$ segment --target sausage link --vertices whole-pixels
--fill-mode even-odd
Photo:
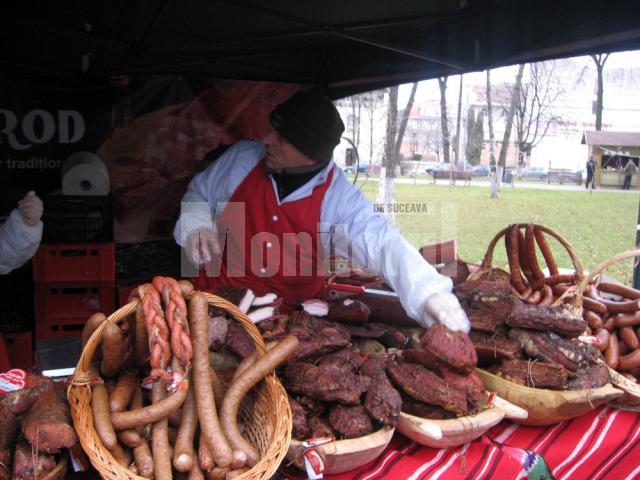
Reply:
[[[184,379],[175,392],[143,408],[121,412],[116,412],[111,415],[111,420],[115,430],[122,430],[142,427],[148,424],[156,422],[163,418],[168,417],[169,414],[180,407],[184,401],[187,392],[189,388],[189,383],[188,379]],[[164,385],[164,381],[160,382]],[[154,385],[158,383],[157,380]]]
[[[587,322],[590,327],[595,330],[603,328],[604,324],[601,317],[596,313],[590,310],[583,309],[582,315],[583,319]]]
[[[640,343],[632,326],[627,326],[629,327],[624,327],[619,329],[620,338],[627,346],[631,350],[635,350],[640,347]]]
[[[107,377],[112,377],[116,375],[120,368],[124,359],[125,351],[124,337],[120,328],[116,323],[108,322],[105,326],[102,332],[102,360],[100,370],[103,375]]]
[[[604,292],[620,296],[620,297],[632,300],[640,300],[640,290],[615,283],[611,282],[601,281],[599,285],[600,290]]]
[[[147,440],[143,438],[141,442],[138,446],[133,449],[133,454],[135,463],[138,469],[140,475],[144,477],[151,478],[154,476],[154,468],[153,457]]]
[[[628,371],[638,367],[640,367],[640,349],[637,349],[626,355],[620,357],[619,362],[616,368],[621,371]]]
[[[298,349],[299,341],[295,336],[286,336],[278,345],[268,352],[231,384],[227,390],[221,411],[222,427],[233,448],[243,451],[247,454],[247,466],[252,467],[258,462],[258,452],[242,435],[237,424],[237,416],[241,401],[249,390],[272,371]]]
[[[544,284],[545,275],[540,268],[536,253],[536,244],[534,228],[534,224],[528,224],[525,231],[525,244],[526,248],[527,262],[531,271],[532,277],[530,281],[533,290],[541,289]]]
[[[110,408],[111,412],[119,412],[125,410],[132,398],[137,384],[137,375],[127,372],[122,372],[119,376],[116,382],[116,385],[110,397]]]
[[[104,446],[109,450],[115,449],[117,442],[116,435],[111,421],[109,407],[109,395],[106,386],[102,383],[97,383],[92,386],[92,393],[91,404],[93,416],[94,427]]]
[[[559,274],[557,264],[548,245],[544,232],[538,227],[534,227],[534,233],[536,241],[545,260],[549,272],[550,278]]]
[[[618,328],[629,326],[636,326],[640,325],[640,312],[630,313],[630,314],[624,313],[620,313],[611,317],[615,319],[615,323]]]
[[[86,322],[84,326],[82,331],[81,342],[82,347],[84,348],[89,339],[98,327],[105,321],[107,317],[101,312],[97,312],[90,316]]]
[[[151,447],[154,464],[155,480],[172,480],[171,453],[171,448],[168,437],[168,422],[166,415],[153,422],[151,430]],[[154,405],[166,400],[166,387],[164,381],[160,380],[153,383],[151,399]]]
[[[208,303],[204,295],[194,294],[189,301],[189,315],[193,348],[193,375],[196,403],[200,425],[201,433],[217,465],[221,467],[228,467],[232,461],[232,450],[221,427],[215,404],[215,398],[213,394],[209,358],[208,335]]]
[[[596,346],[600,351],[604,353],[607,349],[609,344],[610,336],[609,331],[603,328],[598,328],[595,333],[598,339],[598,343]]]
[[[521,294],[525,293],[527,287],[524,282],[520,269],[519,252],[519,227],[517,223],[510,226],[505,234],[505,243],[510,271],[511,273],[511,285]]]
[[[193,447],[195,434],[198,422],[194,393],[192,388],[190,388],[182,407],[182,412],[180,425],[177,438],[174,447],[173,465],[176,470],[182,472],[186,472],[190,470],[196,462],[193,461],[195,453]]]
[[[587,297],[583,297],[583,307],[587,309],[598,313],[603,314],[607,313],[608,311],[607,307],[602,303],[591,298]]]
[[[517,234],[518,236],[518,257],[521,270],[527,280],[527,284],[533,288],[532,283],[534,279],[533,277],[531,265],[529,263],[529,257],[526,243],[526,239],[524,234],[518,226]]]
[[[554,295],[551,286],[545,284],[544,286],[543,284],[543,297],[540,303],[540,305],[544,306],[548,306],[552,304],[554,300]]]
[[[616,333],[614,332],[610,334],[609,343],[608,347],[605,352],[605,363],[614,370],[617,367],[620,359],[619,352],[618,338]]]

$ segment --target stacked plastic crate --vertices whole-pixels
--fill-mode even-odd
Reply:
[[[115,307],[115,250],[110,203],[110,197],[49,196],[45,199],[43,241],[33,261],[35,312],[35,337],[39,340],[80,335],[83,326],[89,315],[99,311],[109,315]]]

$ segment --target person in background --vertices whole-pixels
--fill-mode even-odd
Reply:
[[[35,253],[42,239],[43,225],[41,219],[43,212],[43,203],[34,191],[29,191],[12,211],[6,222],[0,226],[0,274],[6,274],[26,263]]]
[[[625,176],[622,189],[630,190],[630,188],[632,177],[634,173],[637,173],[638,169],[635,163],[632,159],[629,159],[623,170]]]
[[[206,273],[204,268],[195,282],[197,288],[211,291],[219,286],[229,285],[250,288],[258,295],[275,293],[284,300],[283,309],[290,309],[304,300],[322,297],[324,286],[323,259],[333,252],[383,276],[397,294],[409,317],[425,328],[438,322],[453,331],[469,332],[469,321],[452,291],[452,279],[439,274],[399,232],[387,222],[334,162],[332,156],[344,130],[344,125],[337,110],[329,98],[316,91],[300,91],[276,107],[269,116],[272,128],[262,141],[241,141],[229,148],[206,169],[193,178],[183,199],[181,214],[174,230],[174,237],[194,265],[204,265],[221,258],[219,272]],[[297,241],[303,237],[309,241]]]
[[[594,189],[595,175],[594,176],[595,170],[595,161],[591,155],[586,163],[586,173],[587,175],[585,185],[585,189],[590,189],[588,188]]]

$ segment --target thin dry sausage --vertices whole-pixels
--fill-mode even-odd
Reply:
[[[168,432],[168,422],[166,415],[154,422],[151,429],[151,447],[154,464],[155,480],[172,480],[171,453],[171,447],[169,443]],[[153,405],[166,400],[166,387],[164,381],[160,380],[153,383],[151,399]]]
[[[538,227],[534,225],[534,233],[536,241],[545,260],[545,262],[548,268],[550,277],[556,276],[559,273],[557,265],[550,249],[547,242],[543,231]],[[573,280],[569,281],[573,283]]]
[[[258,460],[258,452],[242,435],[237,424],[237,416],[241,401],[249,390],[272,371],[298,349],[299,341],[295,336],[287,336],[275,347],[258,360],[228,387],[221,411],[222,427],[230,443],[234,448],[247,453],[247,465],[253,467]]]
[[[190,388],[182,407],[181,420],[177,438],[174,447],[173,467],[178,471],[187,472],[193,467],[195,453],[193,447],[194,438],[198,422],[194,393],[192,388]]]
[[[193,377],[195,392],[195,396],[202,438],[203,438],[217,465],[221,467],[228,467],[232,461],[232,450],[221,427],[216,408],[212,387],[209,358],[208,335],[208,302],[202,294],[194,294],[189,301],[189,315],[193,348]]]
[[[115,430],[122,430],[142,427],[148,424],[156,422],[163,418],[168,417],[169,414],[180,407],[184,401],[187,392],[189,388],[189,383],[188,379],[183,379],[175,392],[149,405],[139,409],[113,413],[110,417]],[[154,385],[158,383],[154,381]]]

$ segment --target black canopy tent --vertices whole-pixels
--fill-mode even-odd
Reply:
[[[319,85],[333,98],[406,82],[543,59],[640,48],[640,2],[633,0],[348,0],[293,1],[289,0],[123,0],[103,1],[71,0],[60,2],[34,0],[22,2],[5,2],[0,9],[0,66],[3,76],[39,78],[45,81],[61,80],[66,85],[83,84],[117,74],[194,74],[227,79],[263,80]]]
[[[249,0],[67,0],[63,2],[32,0],[21,2],[4,2],[0,8],[0,109],[12,108],[17,119],[46,99],[48,92],[96,91],[96,97],[110,92],[104,87],[110,77],[127,74],[134,83],[137,77],[177,75],[191,80],[191,90],[183,98],[174,93],[173,101],[187,100],[207,87],[197,88],[197,78],[268,81],[321,86],[333,99],[401,83],[532,61],[594,53],[640,49],[640,3],[636,0]],[[0,156],[18,158],[23,152],[11,150],[6,139],[6,126],[0,122]],[[72,147],[96,151],[105,129],[93,128],[100,132]],[[38,147],[52,151],[52,145],[33,145],[30,150],[31,160]],[[32,85],[46,86],[38,96],[29,94]],[[7,176],[3,187],[21,182]],[[64,159],[68,152],[60,148],[55,157]],[[93,110],[103,111],[110,106],[99,104]],[[21,98],[12,98],[18,85]]]

